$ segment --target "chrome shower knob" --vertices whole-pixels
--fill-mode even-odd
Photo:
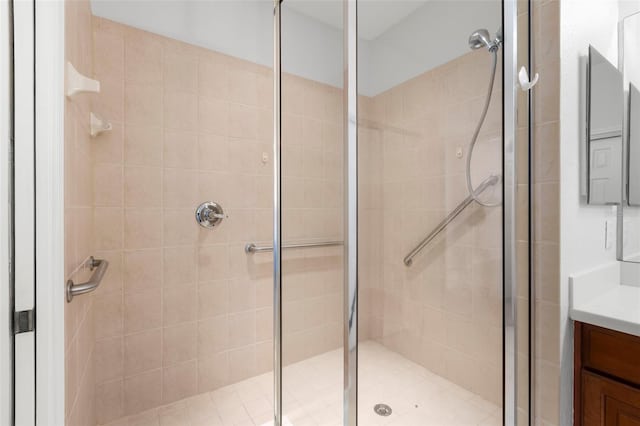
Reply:
[[[207,228],[212,228],[220,224],[220,223],[226,216],[221,206],[216,203],[211,201],[207,201],[199,205],[196,210],[195,214],[196,220],[200,226]]]

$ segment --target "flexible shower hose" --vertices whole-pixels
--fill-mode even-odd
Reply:
[[[498,53],[498,49],[490,50],[492,54],[492,65],[486,99],[482,113],[469,145],[468,154],[466,160],[466,179],[467,189],[471,197],[479,204],[486,207],[495,207],[501,205],[500,201],[493,203],[485,202],[477,198],[479,194],[475,192],[471,180],[471,161],[473,153],[478,137],[487,115],[490,104],[494,83],[497,64]]]

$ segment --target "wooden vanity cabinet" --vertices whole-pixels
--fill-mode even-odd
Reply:
[[[640,426],[640,337],[635,336],[588,324],[576,322],[574,340],[574,426]]]

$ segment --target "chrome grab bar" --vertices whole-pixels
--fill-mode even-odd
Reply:
[[[454,220],[466,207],[475,200],[470,194],[444,219],[402,260],[406,266],[412,266],[413,258],[420,252],[441,232],[446,228],[448,224]],[[480,184],[474,193],[479,194],[486,190],[490,186],[494,185],[499,182],[499,176],[491,175]]]
[[[73,280],[68,280],[66,284],[66,296],[67,302],[71,302],[74,296],[80,295],[94,291],[100,284],[109,265],[109,261],[102,259],[96,259],[92,256],[88,259],[87,264],[92,271],[95,269],[90,280],[86,282],[78,284],[74,284]]]
[[[336,246],[343,245],[343,241],[326,241],[322,242],[301,243],[293,244],[283,244],[282,247],[284,249],[297,248],[309,248],[331,246]],[[249,254],[263,252],[269,252],[273,251],[273,246],[258,246],[254,243],[248,243],[245,247],[245,253]]]

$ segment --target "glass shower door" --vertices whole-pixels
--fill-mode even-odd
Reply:
[[[280,253],[281,267],[280,301],[281,305],[282,424],[342,425],[343,251],[343,187],[342,86],[342,1],[312,2],[297,0],[287,0],[281,3],[281,137],[280,204],[282,217]]]
[[[516,195],[519,207],[526,201],[527,181],[516,182],[514,149],[515,117],[515,11],[512,4],[499,1],[358,2],[358,315],[358,424],[447,425],[491,425],[516,424],[516,373],[521,384],[521,424],[527,424],[528,345],[527,209],[517,211],[520,227],[516,230]],[[523,170],[527,170],[527,97],[524,93],[521,105]],[[516,273],[522,271],[520,293],[515,293]],[[516,302],[521,326],[516,341]],[[526,29],[527,10],[522,11],[520,24]],[[522,252],[521,264],[516,266],[516,249]],[[522,367],[516,372],[516,350]],[[521,46],[526,53],[526,41]]]
[[[528,4],[497,1],[350,1],[308,2],[289,0],[276,4],[276,62],[281,59],[279,116],[276,112],[276,149],[283,159],[276,178],[275,264],[276,320],[282,323],[276,353],[276,417],[283,424],[353,425],[471,425],[527,424],[530,402],[529,272],[528,171],[528,93],[516,97],[516,65],[528,66]],[[313,64],[313,72],[301,72],[300,59]],[[295,42],[304,33],[304,49]]]

